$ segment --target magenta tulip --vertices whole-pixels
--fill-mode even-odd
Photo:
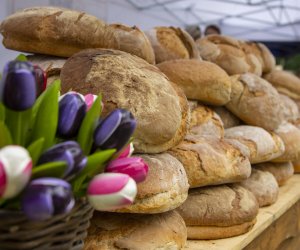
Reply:
[[[131,156],[133,154],[134,150],[133,143],[129,143],[131,144],[128,144],[120,154],[118,157],[119,158],[127,158]]]

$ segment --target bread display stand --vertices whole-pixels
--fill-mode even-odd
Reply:
[[[186,245],[185,250],[238,250],[243,249],[247,250],[264,249],[276,249],[280,250],[297,249],[300,245],[300,221],[296,219],[300,217],[300,175],[295,175],[290,179],[289,179],[285,185],[280,188],[278,201],[272,205],[264,208],[260,208],[256,223],[252,230],[245,234],[235,237],[224,239],[203,241],[205,240],[189,240]]]

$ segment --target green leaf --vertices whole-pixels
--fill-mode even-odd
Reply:
[[[23,54],[19,54],[16,58],[15,60],[18,61],[28,61],[27,57]]]
[[[41,177],[53,177],[62,178],[67,168],[67,163],[63,161],[58,161],[56,162],[51,162],[40,165],[33,168],[32,173],[32,177],[33,179]]]
[[[32,160],[33,166],[35,166],[42,152],[43,147],[45,140],[44,138],[40,138],[29,145],[27,149],[30,155]]]
[[[58,121],[58,111],[59,107],[58,100],[60,86],[60,82],[61,81],[57,80],[47,89],[42,99],[36,114],[35,121],[32,132],[32,141],[38,140],[40,138],[44,138],[45,140],[43,147],[43,151],[53,145],[56,133]]]
[[[87,113],[82,123],[78,134],[77,141],[81,147],[84,153],[87,155],[90,153],[92,147],[93,141],[93,135],[96,124],[100,117],[102,109],[101,101],[102,97],[100,95],[93,104],[89,111]]]
[[[0,104],[0,121],[5,121],[5,108],[3,104],[1,102]]]
[[[12,138],[10,133],[7,127],[2,120],[1,122],[0,120],[0,148],[1,148],[7,145],[11,145],[12,143]]]

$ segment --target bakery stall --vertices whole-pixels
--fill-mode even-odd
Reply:
[[[120,0],[59,0],[27,1],[7,0],[0,3],[1,65],[0,101],[0,250],[52,250],[59,249],[112,250],[116,249],[143,250],[165,249],[216,250],[296,250],[300,249],[300,49],[300,2],[295,0],[201,0],[158,1]]]

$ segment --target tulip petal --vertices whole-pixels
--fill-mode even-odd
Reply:
[[[0,163],[0,196],[1,198],[3,194],[4,194],[7,182],[6,184],[6,176],[4,167],[1,161]]]

